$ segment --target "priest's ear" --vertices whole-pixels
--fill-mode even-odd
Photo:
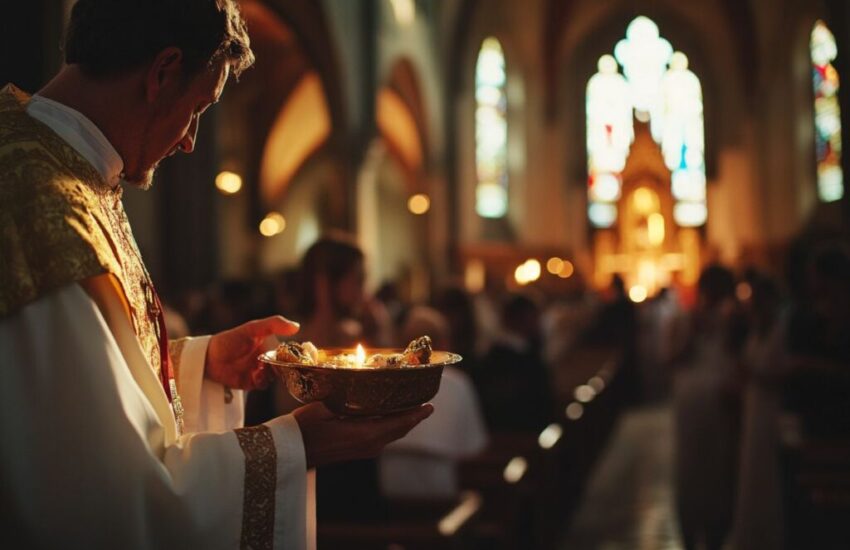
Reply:
[[[174,89],[180,88],[185,80],[183,54],[179,48],[173,47],[168,47],[159,52],[154,59],[148,66],[145,81],[146,99],[150,104],[160,99],[163,93],[172,93]]]

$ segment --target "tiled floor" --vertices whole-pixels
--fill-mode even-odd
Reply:
[[[672,445],[673,429],[670,409],[657,407],[630,411],[623,415],[586,488],[584,499],[576,513],[562,545],[563,550],[672,550],[681,548],[674,510],[672,479]]]

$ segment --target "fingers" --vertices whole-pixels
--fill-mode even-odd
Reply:
[[[365,431],[376,436],[378,440],[385,444],[404,436],[414,427],[432,414],[434,409],[431,404],[426,404],[415,409],[382,417],[373,417],[359,420],[363,425]]]
[[[289,320],[281,316],[277,315],[249,322],[244,325],[251,333],[255,337],[265,337],[271,335],[289,336],[295,334],[300,328],[300,324],[294,321]]]
[[[337,417],[322,404],[317,402],[296,409],[293,414],[299,425],[303,439],[308,466],[313,467],[329,463],[376,456],[389,443],[402,437],[433,412],[433,406],[427,404],[413,410],[382,417],[361,418],[351,417]]]

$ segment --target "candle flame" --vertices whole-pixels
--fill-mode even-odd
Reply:
[[[355,358],[358,365],[361,366],[365,363],[366,359],[366,354],[364,349],[362,345],[358,344],[356,348]]]

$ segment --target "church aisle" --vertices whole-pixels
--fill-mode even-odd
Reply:
[[[681,548],[675,516],[672,477],[672,440],[673,434],[672,415],[669,407],[655,407],[630,411],[624,414],[585,490],[585,496],[574,516],[561,547],[565,550],[597,549],[602,550],[669,550]]]

